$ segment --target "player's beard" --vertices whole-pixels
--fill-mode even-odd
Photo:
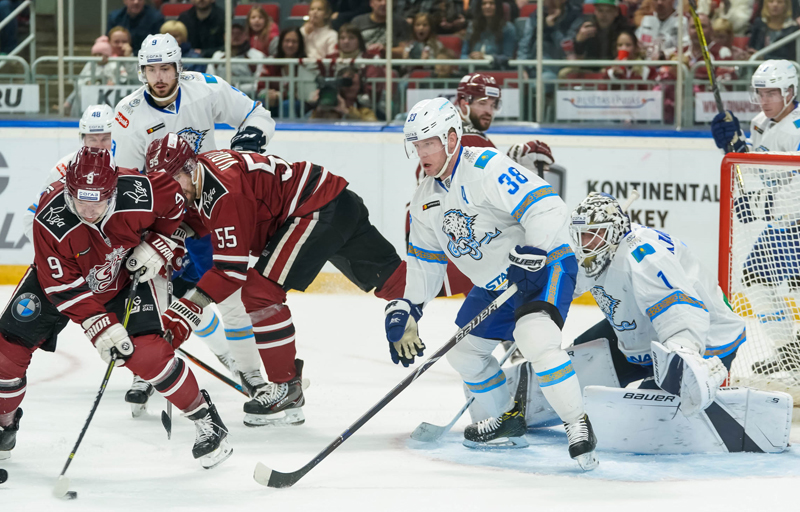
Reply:
[[[469,116],[471,122],[473,126],[480,131],[484,132],[488,130],[493,120],[490,116],[486,115],[480,117],[471,110]]]
[[[155,100],[162,102],[169,101],[173,100],[177,92],[177,89],[180,81],[176,80],[172,87],[167,91],[167,93],[161,96],[156,92],[155,88],[148,84],[148,88],[150,93]]]

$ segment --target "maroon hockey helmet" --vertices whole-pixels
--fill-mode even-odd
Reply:
[[[66,178],[66,187],[69,194],[73,199],[96,202],[110,199],[116,190],[118,177],[118,168],[110,152],[106,149],[92,148],[83,146],[75,155],[69,163],[65,174]]]
[[[501,100],[501,90],[498,86],[494,77],[480,72],[476,72],[465,75],[461,80],[457,88],[456,104],[461,99],[466,100],[468,104],[481,99],[488,98],[496,99],[496,108],[499,109]]]
[[[145,162],[145,173],[149,174],[153,172],[162,171],[166,172],[170,177],[176,177],[180,172],[191,173],[197,165],[197,157],[190,144],[177,134],[173,133],[169,133],[162,138],[152,141],[147,150]]]

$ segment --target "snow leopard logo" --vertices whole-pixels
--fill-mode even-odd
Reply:
[[[614,319],[613,318],[620,301],[611,296],[600,286],[595,286],[590,290],[593,296],[598,305],[604,313],[610,324],[618,331],[634,330],[637,327],[635,322],[622,321],[619,325],[614,323]]]
[[[456,258],[469,254],[473,259],[478,260],[482,259],[482,253],[480,250],[480,246],[485,243],[489,243],[492,239],[500,235],[501,231],[497,229],[492,233],[487,232],[480,241],[475,240],[475,236],[473,225],[477,215],[471,216],[464,213],[460,210],[448,210],[444,216],[442,230],[449,237],[448,248],[449,252]]]
[[[209,130],[196,130],[191,127],[187,127],[177,132],[177,135],[181,136],[184,140],[190,144],[192,148],[195,153],[199,153],[206,135]]]

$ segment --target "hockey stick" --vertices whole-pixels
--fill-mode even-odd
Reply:
[[[726,115],[726,121],[731,121],[732,117],[725,111],[721,96],[714,72],[710,54],[708,48],[702,25],[696,10],[697,9],[696,0],[688,0],[689,7],[690,11],[701,47],[701,51],[705,64],[709,81],[718,111]],[[726,152],[734,152],[733,142],[729,141],[726,145]]]
[[[423,421],[412,433],[410,437],[416,441],[425,442],[432,442],[437,441],[448,432],[449,432],[458,420],[467,410],[474,400],[475,396],[471,396],[457,413],[450,423],[445,426],[438,426]],[[500,367],[509,359],[516,349],[516,342],[514,342],[499,361]]]
[[[409,374],[377,403],[373,406],[343,432],[339,436],[302,468],[290,473],[282,473],[269,468],[261,462],[257,463],[254,472],[254,478],[259,484],[275,488],[283,488],[292,486],[335,450],[427,370],[453,347],[489,316],[512,297],[517,292],[517,286],[513,284],[499,296],[441,347],[418,368]]]
[[[223,382],[227,384],[249,398],[248,393],[244,390],[242,386],[213,368],[188,352],[184,348],[180,348],[175,351],[184,356],[198,366]]]
[[[117,350],[111,349],[111,360],[108,365],[93,405],[76,442],[57,480],[53,493],[57,498],[64,498],[73,499],[77,498],[77,492],[73,491],[69,491],[70,483],[70,479],[65,474],[76,454],[84,436],[86,433],[101,400],[109,380],[117,358]],[[142,271],[141,269],[136,271],[133,277],[131,287],[126,302],[126,313],[123,322],[123,327],[126,329]]]
[[[167,407],[166,411],[162,410],[161,417],[161,421],[167,433],[168,440],[171,440],[172,420],[172,403],[167,399]],[[172,266],[169,261],[166,266],[167,288],[167,307],[172,304],[173,296],[172,271]],[[165,332],[165,339],[172,347],[173,336],[172,331]]]

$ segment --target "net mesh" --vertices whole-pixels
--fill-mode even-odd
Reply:
[[[731,370],[731,384],[787,392],[792,395],[796,404],[800,404],[800,344],[796,326],[800,317],[800,221],[800,154],[762,153],[724,159],[721,182],[730,190],[730,201],[724,196],[722,207],[721,230],[726,230],[726,214],[729,227],[727,237],[721,233],[721,261],[720,283],[727,292],[731,308],[746,320],[747,340],[739,349]]]

